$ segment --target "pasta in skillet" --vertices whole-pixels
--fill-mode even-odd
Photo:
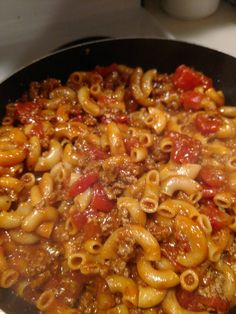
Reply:
[[[236,109],[225,104],[223,92],[215,89],[211,79],[187,65],[180,65],[173,74],[161,73],[156,69],[131,68],[125,65],[114,64],[104,67],[98,66],[92,71],[78,71],[71,74],[65,84],[53,78],[40,82],[32,82],[22,98],[6,105],[6,113],[0,128],[0,287],[12,289],[23,298],[35,304],[41,314],[156,314],[227,313],[236,303],[236,161]]]

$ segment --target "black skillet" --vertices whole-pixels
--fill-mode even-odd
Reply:
[[[145,69],[152,68],[157,68],[159,72],[165,72],[169,73],[173,72],[178,65],[185,64],[203,72],[210,77],[213,78],[214,84],[217,88],[223,90],[226,97],[226,103],[229,105],[236,105],[236,59],[228,55],[211,49],[188,43],[162,39],[148,38],[127,38],[123,39],[110,39],[95,41],[75,46],[65,49],[59,51],[35,62],[17,72],[0,84],[0,97],[1,115],[4,115],[4,107],[7,102],[16,100],[28,88],[30,81],[41,80],[51,77],[59,78],[64,82],[70,73],[77,70],[91,70],[97,65],[105,66],[114,63],[122,63],[133,67],[137,66],[141,66]],[[33,314],[38,312],[34,309],[27,305],[17,298],[8,290],[0,290],[0,307],[9,314]],[[236,310],[229,313],[236,313]]]

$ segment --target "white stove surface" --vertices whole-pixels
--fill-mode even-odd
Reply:
[[[124,37],[156,37],[167,38],[168,34],[160,26],[156,18],[152,16],[149,12],[140,6],[140,1],[136,0],[91,0],[87,1],[69,0],[65,1],[61,0],[43,0],[39,1],[35,0],[26,0],[27,6],[22,6],[22,1],[14,0],[9,0],[0,4],[0,82],[16,71],[34,60],[46,55],[62,45],[81,38],[93,36]]]
[[[140,0],[89,0],[85,1],[75,0],[9,0],[0,2],[0,83],[20,68],[46,55],[59,47],[72,41],[86,37],[102,36],[109,37],[154,37],[174,39],[195,43],[225,52],[236,57],[236,8],[222,0],[218,10],[215,14],[202,20],[188,21],[177,20],[164,13],[160,8],[160,0],[145,0],[145,9],[140,6]]]

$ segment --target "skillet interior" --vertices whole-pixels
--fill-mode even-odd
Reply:
[[[153,68],[157,68],[159,72],[173,72],[177,66],[183,63],[193,67],[212,78],[216,87],[223,90],[226,97],[226,104],[231,105],[236,104],[236,88],[234,87],[236,80],[236,59],[223,53],[207,48],[192,44],[169,40],[150,38],[128,38],[124,39],[112,39],[97,41],[76,46],[59,51],[35,62],[15,73],[0,85],[0,115],[4,115],[4,105],[8,102],[19,98],[26,89],[31,81],[40,80],[50,77],[60,78],[64,82],[70,73],[76,70],[88,70],[92,69],[98,64],[104,66],[113,63],[121,63],[129,65],[133,67],[141,65],[144,69]],[[0,289],[0,308],[4,309],[9,314],[15,314],[20,312],[23,314],[33,314],[38,312],[34,308],[28,305],[7,290]]]
[[[196,68],[198,70],[213,78],[215,86],[223,90],[225,94],[227,104],[234,105],[236,97],[236,90],[234,87],[236,80],[236,58],[230,56],[220,52],[193,44],[169,40],[149,38],[127,38],[125,39],[112,39],[97,41],[71,47],[50,55],[31,64],[13,75],[0,85],[0,97],[1,113],[3,113],[3,105],[10,100],[15,100],[27,89],[30,82],[36,80],[42,80],[49,77],[53,77],[60,78],[62,81],[66,79],[70,73],[78,69],[85,70],[93,69],[97,64],[102,65],[108,65],[112,63],[123,63],[134,67],[140,65],[144,68],[151,68],[155,67],[161,72],[172,72],[179,65],[183,63]]]

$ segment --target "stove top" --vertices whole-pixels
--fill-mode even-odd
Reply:
[[[3,11],[0,9],[0,26],[2,31],[0,35],[0,82],[22,67],[37,59],[42,57],[62,47],[89,39],[94,39],[108,37],[151,37],[168,38],[168,34],[160,26],[157,20],[146,10],[140,6],[139,1],[135,0],[126,1],[124,0],[93,0],[93,11],[89,10],[89,7],[80,8],[87,5],[76,0],[67,0],[68,6],[64,7],[62,12],[58,7],[58,3],[62,4],[62,0],[53,0],[40,2],[45,6],[45,10],[39,12],[38,1],[31,0],[35,6],[32,12],[33,17],[28,15],[24,12],[19,16],[9,17],[9,21],[1,17]],[[57,8],[57,13],[52,14],[49,20],[47,9],[53,10],[52,3],[55,4],[54,12]],[[6,5],[13,5],[17,0],[9,0]]]

